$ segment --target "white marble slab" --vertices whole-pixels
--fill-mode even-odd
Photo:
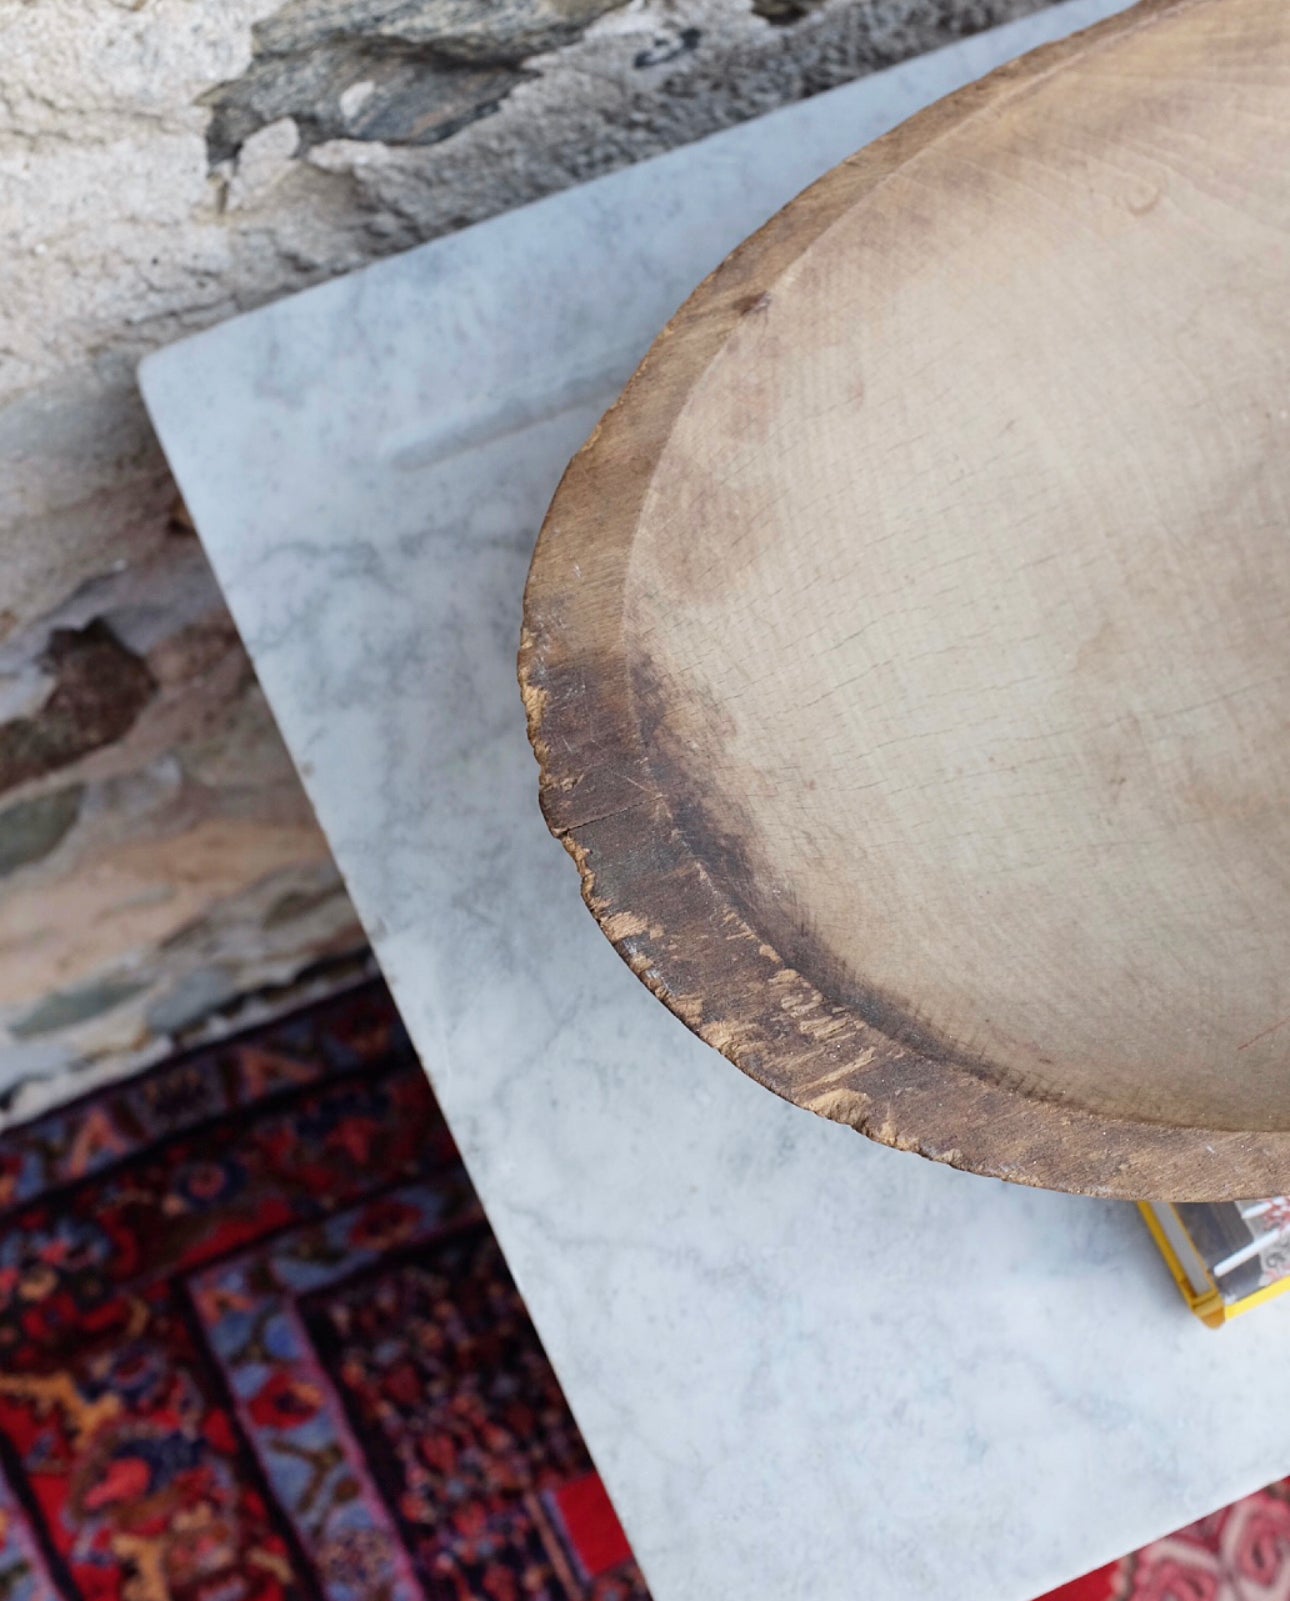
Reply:
[[[1021,1601],[1290,1470],[1290,1297],[1215,1335],[1188,1317],[1133,1208],[1011,1188],[899,1155],[776,1101],[692,1038],[631,978],[581,907],[574,869],[541,824],[513,670],[521,588],[535,530],[564,463],[669,311],[730,246],[819,171],[926,102],[1034,42],[1117,9],[1114,0],[1076,1],[435,244],[200,335],[147,361],[144,390],[181,484],[383,965],[658,1601]]]

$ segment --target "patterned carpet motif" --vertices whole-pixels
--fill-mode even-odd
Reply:
[[[0,1137],[0,1601],[648,1601],[643,1582],[387,996],[375,985],[246,1039],[203,1051]]]
[[[1290,1483],[1289,1479],[1257,1493],[1135,1553],[1054,1591],[1040,1601],[1290,1601]]]

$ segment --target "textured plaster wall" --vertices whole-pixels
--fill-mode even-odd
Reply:
[[[146,350],[258,303],[1042,5],[1043,0],[281,0],[0,0],[0,558],[0,1099],[14,1116],[226,1021],[251,997],[266,1005],[344,972],[362,937],[141,410],[132,371]]]

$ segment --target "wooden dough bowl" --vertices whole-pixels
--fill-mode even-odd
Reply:
[[[748,241],[688,300],[568,472],[544,526],[527,588],[521,674],[548,822],[578,862],[588,905],[633,971],[693,1030],[778,1095],[897,1147],[1010,1181],[1112,1196],[1215,1199],[1290,1191],[1290,4],[1285,0],[1156,0],[1010,67],[932,108],[828,174]]]

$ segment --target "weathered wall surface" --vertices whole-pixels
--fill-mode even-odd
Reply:
[[[89,1081],[67,1070],[117,1071],[218,1020],[246,993],[285,994],[361,947],[361,935],[142,414],[132,375],[145,351],[237,311],[1034,8],[1045,0],[280,0],[72,0],[56,6],[0,1],[0,556],[0,1093],[18,1113]]]

